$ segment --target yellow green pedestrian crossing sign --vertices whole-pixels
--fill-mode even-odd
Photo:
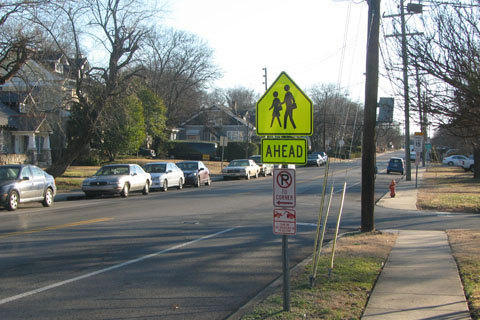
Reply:
[[[313,134],[313,103],[308,97],[294,82],[285,72],[282,72],[275,81],[257,103],[256,108],[256,124],[257,135],[262,136],[309,136]]]

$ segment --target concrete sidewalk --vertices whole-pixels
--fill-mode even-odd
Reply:
[[[398,234],[397,240],[371,295],[362,319],[444,319],[471,319],[458,270],[449,245],[447,236],[444,231],[425,231],[395,230]],[[397,182],[396,196],[391,198],[389,192],[376,204],[380,206],[400,210],[416,210],[417,192],[415,185],[415,176],[412,169],[412,181],[405,181],[404,177]],[[419,168],[418,186],[426,169]]]

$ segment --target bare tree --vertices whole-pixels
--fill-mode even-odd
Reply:
[[[213,52],[206,43],[193,34],[172,29],[163,29],[150,34],[148,39],[144,61],[147,71],[147,81],[150,88],[163,99],[167,108],[167,116],[170,125],[175,125],[189,118],[191,114],[200,108],[203,94],[202,90],[206,89],[211,82],[220,76],[219,70],[213,63]]]
[[[17,23],[25,15],[26,11],[36,8],[45,4],[47,2],[42,0],[34,1],[3,0],[0,4],[0,71],[0,85],[4,84],[12,78],[20,69],[28,59],[34,50],[36,41],[36,36],[29,30],[25,24]],[[18,19],[11,19],[13,17]]]
[[[88,146],[95,133],[95,129],[99,120],[106,111],[114,112],[115,101],[128,95],[132,78],[141,74],[142,68],[137,58],[142,42],[149,32],[147,25],[155,11],[140,0],[88,0],[74,1],[67,0],[53,2],[41,10],[32,11],[32,22],[44,29],[61,52],[67,57],[74,83],[75,94],[72,100],[72,116],[70,121],[68,146],[63,156],[55,161],[46,171],[55,176],[61,175],[68,167]],[[83,46],[88,42],[96,47],[102,47],[103,59],[95,59],[96,63],[91,69],[85,69],[82,62],[87,49]],[[66,42],[71,43],[74,50],[73,56],[61,45]]]
[[[415,37],[410,44],[409,53],[413,58],[413,64],[429,76],[429,98],[428,111],[442,127],[449,130],[452,134],[467,139],[472,145],[475,161],[474,177],[480,180],[480,129],[478,125],[480,118],[480,3],[476,1],[467,2],[458,0],[454,0],[446,4],[441,2],[433,3],[428,16],[424,18],[425,32],[424,37]]]
[[[230,88],[225,90],[225,97],[227,104],[233,111],[236,115],[243,116],[248,112],[251,114],[255,113],[254,109],[257,101],[260,97],[254,90],[239,86],[234,88]]]
[[[337,153],[341,151],[337,149],[340,141],[344,142],[346,148],[360,145],[361,136],[360,132],[363,115],[363,111],[359,104],[350,100],[347,93],[341,91],[334,85],[331,84],[327,85],[317,85],[308,90],[308,94],[314,104],[314,132],[311,138],[314,149],[318,151],[333,152]],[[350,150],[344,149],[342,152]]]

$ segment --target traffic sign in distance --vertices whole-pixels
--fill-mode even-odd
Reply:
[[[285,72],[282,72],[275,81],[257,103],[256,110],[256,133],[260,136],[309,136],[313,134],[313,103],[308,97],[293,81]]]
[[[294,208],[296,205],[296,186],[295,169],[274,169],[273,176],[273,207],[283,207]]]
[[[275,139],[263,138],[261,146],[262,163],[283,164],[287,163],[290,164],[306,164],[307,160],[307,139],[296,139],[292,138],[280,139]]]

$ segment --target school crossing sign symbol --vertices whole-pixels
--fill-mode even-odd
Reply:
[[[275,81],[257,103],[256,108],[256,124],[257,135],[262,136],[311,136],[313,133],[313,103],[302,91],[286,73],[282,72]]]

